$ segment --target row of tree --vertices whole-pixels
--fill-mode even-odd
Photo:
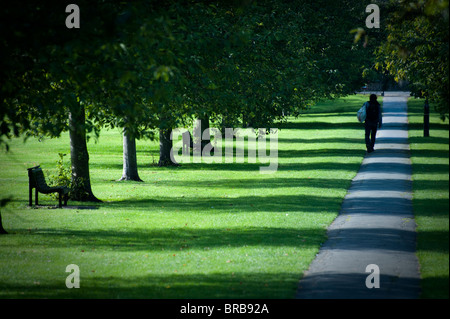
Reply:
[[[272,127],[274,123],[285,120],[287,114],[298,115],[319,100],[349,94],[361,86],[363,70],[373,69],[376,41],[369,41],[369,46],[353,42],[349,30],[364,23],[366,16],[364,4],[356,0],[337,1],[317,0],[279,1],[202,1],[198,0],[170,1],[77,1],[80,11],[80,29],[69,29],[65,27],[67,1],[51,0],[42,3],[30,2],[9,4],[2,8],[0,19],[1,42],[0,47],[0,120],[1,138],[20,134],[57,137],[66,130],[70,133],[73,199],[84,201],[97,201],[91,189],[86,134],[99,134],[102,127],[121,127],[124,137],[124,171],[122,179],[138,179],[135,139],[160,137],[160,165],[170,165],[170,133],[173,128],[191,126],[193,119],[201,119],[204,128],[213,125],[220,127]],[[372,33],[374,39],[381,35],[375,29]]]

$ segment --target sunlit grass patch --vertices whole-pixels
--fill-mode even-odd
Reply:
[[[157,168],[158,142],[137,141],[140,178],[145,182],[118,182],[122,172],[122,138],[119,130],[103,130],[97,143],[92,138],[88,144],[93,193],[104,202],[100,204],[70,202],[70,209],[54,209],[55,200],[40,194],[40,209],[28,208],[28,180],[26,168],[39,164],[45,171],[54,169],[59,152],[69,153],[69,139],[66,133],[58,139],[31,139],[24,145],[20,139],[11,142],[11,153],[1,153],[0,190],[1,196],[12,196],[13,200],[2,212],[4,228],[11,234],[0,237],[0,298],[293,298],[300,278],[326,239],[326,228],[338,214],[347,189],[358,170],[365,152],[363,128],[354,115],[368,96],[352,96],[320,104],[300,117],[279,126],[279,165],[276,173],[265,175],[259,173],[260,163],[186,163],[179,167]],[[80,289],[65,288],[67,264],[77,264],[80,268]]]
[[[413,167],[413,189],[414,195],[413,204],[416,221],[418,225],[417,231],[418,235],[417,254],[419,259],[422,282],[422,298],[449,298],[449,252],[448,248],[449,242],[449,124],[440,120],[438,114],[431,112],[430,121],[430,137],[423,137],[423,100],[410,99],[408,103],[410,129],[409,134]]]

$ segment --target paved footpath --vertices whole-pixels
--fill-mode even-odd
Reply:
[[[412,210],[412,195],[411,166],[407,126],[407,94],[393,92],[385,95],[383,103],[383,127],[378,131],[375,152],[366,155],[359,171],[353,181],[344,200],[340,213],[328,229],[328,238],[300,282],[296,297],[300,299],[391,299],[398,298],[402,299],[419,298],[420,282],[419,266],[416,254],[416,227]],[[373,263],[379,267],[379,288],[367,288],[366,280],[370,274],[369,283],[375,284],[373,270],[366,271],[366,267]],[[363,127],[360,134],[364,134]]]

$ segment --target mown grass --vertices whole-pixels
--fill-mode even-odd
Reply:
[[[422,298],[449,298],[449,127],[448,120],[443,123],[431,105],[429,137],[424,137],[423,130],[423,110],[424,100],[410,99],[408,103],[409,123],[409,136],[413,168],[413,205],[416,221],[418,225],[417,230],[418,234],[417,255],[420,263]]]
[[[277,173],[267,175],[258,173],[261,163],[186,163],[179,167],[161,168],[154,165],[158,158],[158,143],[149,141],[137,141],[139,174],[144,182],[118,182],[122,172],[122,140],[119,130],[103,130],[96,144],[92,138],[88,144],[90,155],[90,169],[94,194],[104,202],[100,204],[69,202],[70,209],[53,209],[57,201],[40,194],[40,209],[28,208],[28,181],[26,168],[39,164],[48,172],[54,169],[59,152],[69,153],[69,141],[67,133],[57,139],[30,139],[24,144],[21,138],[11,141],[11,152],[0,154],[0,193],[2,197],[12,196],[13,200],[2,212],[3,224],[9,235],[0,236],[0,298],[293,298],[300,278],[326,239],[326,228],[336,217],[352,178],[356,175],[365,152],[363,130],[354,115],[367,96],[350,96],[344,99],[321,103],[301,117],[279,126],[279,164]],[[80,266],[80,289],[66,289],[66,267],[69,263]]]

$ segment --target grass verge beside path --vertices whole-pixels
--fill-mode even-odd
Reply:
[[[58,202],[40,194],[41,209],[28,208],[28,180],[26,168],[39,163],[44,170],[54,171],[59,152],[69,153],[69,139],[67,133],[58,139],[29,139],[24,145],[21,139],[12,140],[10,153],[0,152],[0,193],[2,197],[12,196],[14,200],[2,209],[3,225],[10,234],[0,236],[0,298],[290,298],[294,298],[298,282],[326,238],[326,228],[336,217],[351,181],[358,171],[365,152],[363,128],[354,115],[368,96],[352,96],[336,101],[321,103],[301,117],[280,126],[278,143],[279,149],[279,167],[275,174],[265,175],[259,174],[260,163],[208,164],[188,163],[176,168],[160,168],[151,164],[157,160],[158,146],[156,142],[138,141],[137,147],[140,176],[145,182],[118,182],[122,172],[122,138],[119,130],[103,131],[97,144],[92,140],[88,143],[92,186],[95,195],[105,202],[98,204],[68,202],[72,209],[50,209]],[[67,289],[65,283],[69,263],[80,267],[80,289]]]
[[[418,226],[417,231],[418,235],[417,254],[419,259],[422,282],[422,298],[449,298],[449,128],[448,119],[445,123],[439,119],[439,115],[433,112],[433,106],[430,107],[430,137],[423,137],[423,109],[424,101],[411,98],[408,102],[409,124],[409,136],[413,169],[413,206],[416,222]]]

